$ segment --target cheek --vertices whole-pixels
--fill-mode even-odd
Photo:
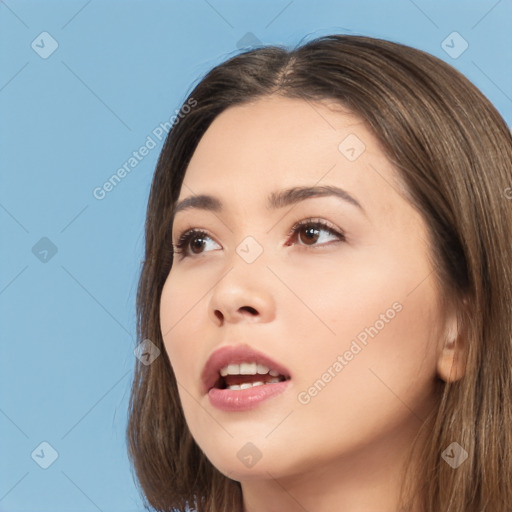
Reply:
[[[204,335],[197,329],[204,320],[204,297],[205,290],[193,280],[183,281],[178,274],[170,274],[166,281],[162,292],[160,304],[160,325],[165,348],[177,380],[189,387],[196,369],[194,364],[195,358],[194,354],[202,354],[199,349],[202,344]],[[198,386],[197,381],[193,384]]]
[[[350,277],[346,277],[347,291],[330,286],[330,301],[325,302],[323,316],[331,320],[329,325],[336,333],[335,337],[328,333],[323,336],[324,342],[311,344],[302,356],[304,372],[298,384],[297,400],[303,413],[302,420],[320,417],[338,427],[342,425],[357,438],[359,429],[370,429],[376,432],[386,424],[391,428],[413,414],[422,419],[431,408],[436,370],[436,350],[439,333],[439,316],[435,304],[435,293],[429,280],[422,283],[421,288],[411,293],[413,280],[404,279],[392,286],[389,274],[375,273],[366,281],[354,277],[359,286],[351,287]]]
[[[304,369],[300,376],[300,389],[305,390],[319,380],[319,389],[327,381],[330,389],[348,385],[359,392],[366,390],[371,396],[393,395],[392,389],[406,396],[414,381],[428,392],[435,376],[437,343],[440,335],[440,318],[432,276],[423,258],[400,260],[399,255],[392,253],[370,260],[345,258],[342,264],[336,266],[316,264],[314,268],[301,272],[304,277],[297,281],[294,290],[299,297],[304,297],[309,310],[299,303],[293,307],[296,317],[308,317],[310,324],[309,336],[303,339],[296,361],[297,367]],[[283,279],[292,280],[292,270]],[[340,371],[339,355],[344,359]],[[330,399],[337,399],[334,391]]]

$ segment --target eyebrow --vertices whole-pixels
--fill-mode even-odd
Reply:
[[[338,187],[332,186],[316,186],[306,187],[294,187],[276,192],[270,194],[267,201],[267,209],[274,210],[289,206],[310,198],[333,196],[338,198],[358,208],[364,213],[364,209],[356,199],[346,191]],[[184,210],[193,208],[220,213],[223,209],[223,204],[221,200],[213,196],[203,194],[188,197],[178,202],[173,211],[173,216]]]

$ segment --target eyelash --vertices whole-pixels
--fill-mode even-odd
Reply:
[[[288,237],[298,234],[301,229],[305,227],[318,229],[326,231],[330,234],[338,237],[339,241],[345,241],[345,234],[337,230],[330,224],[322,220],[312,218],[308,218],[300,221],[295,224],[288,233],[287,236]],[[191,240],[195,237],[205,237],[212,238],[208,233],[203,230],[193,228],[185,231],[179,238],[175,246],[173,243],[173,253],[181,255],[180,259],[191,257],[190,255],[188,246]],[[303,243],[302,247],[312,247],[310,248],[321,247],[315,245],[309,246]]]

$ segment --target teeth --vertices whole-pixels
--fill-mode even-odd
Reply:
[[[240,366],[240,374],[245,375],[255,375],[257,371],[257,364],[255,363],[241,363]]]
[[[223,378],[228,375],[254,375],[258,374],[262,375],[269,374],[274,377],[280,376],[278,371],[272,370],[265,365],[259,364],[252,362],[244,362],[240,364],[230,364],[220,370],[220,374]]]
[[[269,369],[270,370],[267,366],[260,364],[258,364],[257,367],[257,373],[260,374],[265,374],[269,373]]]
[[[239,372],[240,368],[240,365],[236,364],[229,364],[227,368],[227,370],[228,374],[235,375],[241,373]]]
[[[252,383],[244,383],[240,385],[232,385],[227,387],[226,389],[233,390],[242,390],[251,388],[257,386],[275,383],[280,382],[280,380],[276,378],[274,378],[265,383],[260,381],[259,381]]]
[[[241,390],[246,389],[259,385],[263,385],[263,382],[256,382],[254,383],[242,383],[240,386],[240,388]]]

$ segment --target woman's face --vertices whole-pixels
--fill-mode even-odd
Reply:
[[[189,164],[178,201],[203,195],[216,198],[179,210],[172,226],[175,247],[183,233],[192,228],[199,230],[175,258],[161,296],[161,328],[166,349],[176,377],[186,421],[195,440],[214,465],[227,476],[240,481],[298,474],[351,460],[364,451],[368,456],[395,457],[413,436],[433,404],[440,340],[445,327],[430,261],[426,225],[415,209],[401,196],[395,171],[358,116],[320,104],[274,96],[228,109],[217,117],[203,136]],[[254,349],[263,359],[251,353],[220,351],[203,383],[204,368],[211,355],[224,347]],[[337,187],[339,195],[285,192],[302,187]],[[285,381],[266,384],[273,376],[261,374],[273,366]],[[231,360],[228,378],[219,378],[219,366],[226,368]],[[251,363],[267,362],[266,369]]]

